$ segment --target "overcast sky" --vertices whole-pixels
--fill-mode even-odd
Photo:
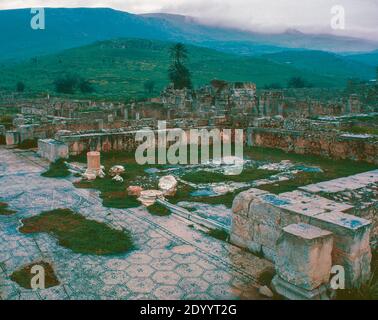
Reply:
[[[196,17],[203,23],[228,26],[249,30],[267,32],[279,32],[290,28],[294,28],[304,32],[314,32],[334,33],[346,36],[350,35],[378,40],[378,0],[107,0],[0,0],[0,9],[9,9],[31,7],[109,7],[134,13],[163,12],[181,14]],[[345,8],[346,18],[345,30],[333,31],[330,25],[332,5],[341,5]]]

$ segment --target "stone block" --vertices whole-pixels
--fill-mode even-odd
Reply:
[[[259,223],[262,223],[273,227],[278,226],[280,225],[281,215],[281,209],[277,207],[271,205],[259,199],[255,199],[257,200],[254,200],[250,203],[249,212],[248,214],[251,219],[255,220]]]
[[[329,300],[327,293],[327,286],[323,285],[318,288],[312,289],[314,290],[309,290],[303,289],[295,285],[289,283],[276,275],[273,279],[272,282],[273,287],[277,293],[289,300]]]
[[[331,232],[307,224],[301,223],[300,224],[290,225],[284,228],[280,237],[277,243],[277,250],[276,267],[277,275],[283,280],[304,290],[312,290],[317,288],[324,284],[328,284],[332,263],[332,258],[333,240]]]
[[[12,146],[17,144],[20,143],[20,137],[19,132],[15,131],[7,131],[5,136],[6,140],[6,145]]]
[[[357,287],[369,280],[370,276],[371,251],[370,244],[370,236],[371,222],[367,220],[343,213],[335,212],[330,212],[312,218],[311,223],[324,229],[331,231],[334,235],[333,264],[343,266],[345,269],[347,287]]]
[[[234,199],[232,208],[233,214],[236,214],[246,216],[248,215],[250,203],[254,200],[257,199],[258,196],[264,194],[268,194],[266,193],[268,192],[253,188],[246,191],[239,193]]]
[[[240,215],[234,215],[233,219],[232,220],[231,233],[234,234],[245,241],[252,241],[253,239],[253,235],[250,231],[250,224],[248,218],[244,216]]]
[[[276,250],[276,245],[281,233],[281,230],[278,224],[276,227],[266,224],[257,222],[253,224],[254,229],[253,236],[253,240],[258,243],[273,250]]]
[[[20,140],[20,142],[27,140],[35,139],[34,138],[34,131],[35,125],[22,125],[20,126],[19,126],[17,131],[19,132]]]
[[[4,125],[0,125],[0,135],[5,136],[6,130],[5,126]]]
[[[68,159],[69,155],[69,153],[68,146],[62,142],[52,139],[42,139],[38,140],[38,154],[43,158],[47,159],[51,162],[54,162],[59,159]]]

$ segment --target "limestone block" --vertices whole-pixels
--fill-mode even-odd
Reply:
[[[6,138],[6,145],[11,145],[9,146],[16,145],[20,142],[20,137],[18,132],[16,131],[7,131],[5,136]]]
[[[59,159],[68,159],[69,155],[69,150],[67,145],[62,142],[52,139],[42,139],[38,140],[38,154],[43,158],[47,159],[51,162],[54,162]]]
[[[20,142],[30,139],[33,139],[34,137],[34,131],[35,125],[22,125],[18,127],[18,131],[20,136]]]
[[[139,186],[130,186],[127,188],[127,192],[129,196],[135,196],[139,197],[141,193],[143,190],[143,188]]]
[[[233,202],[232,210],[234,214],[242,215],[247,216],[249,211],[249,207],[252,200],[257,199],[258,196],[263,194],[267,194],[268,192],[253,188],[246,191],[239,193],[235,198]]]
[[[165,176],[159,179],[159,183],[158,185],[160,190],[167,196],[174,196],[176,193],[177,189],[177,185],[178,183],[175,177],[171,175],[167,175],[169,176]]]
[[[153,205],[156,201],[158,199],[164,199],[163,192],[159,190],[144,190],[146,191],[142,191],[138,199],[141,203],[147,207]]]
[[[370,236],[371,222],[367,220],[343,213],[335,212],[321,214],[312,218],[311,223],[324,229],[331,231],[334,235],[333,265],[341,265],[345,268],[346,282],[346,287],[358,287],[369,280],[370,276],[371,251],[370,244]]]
[[[234,215],[232,220],[231,233],[234,234],[245,241],[252,241],[253,239],[253,232],[251,232],[250,224],[248,218],[244,216]]]
[[[313,290],[306,290],[299,287],[295,285],[289,283],[276,275],[272,280],[272,284],[276,292],[281,295],[287,299],[292,300],[329,300],[329,297],[327,295],[327,286],[323,285]]]
[[[281,215],[281,209],[273,206],[260,199],[255,199],[250,203],[249,214],[248,212],[249,217],[257,221],[257,222],[265,224],[274,227],[274,226],[278,226],[280,225]]]
[[[281,230],[278,225],[275,227],[272,226],[267,224],[256,222],[254,225],[253,240],[258,243],[259,243],[264,246],[272,249],[275,250],[277,242],[280,236]]]
[[[333,240],[331,232],[307,224],[301,223],[300,224],[290,225],[284,228],[282,233],[277,243],[277,249],[276,268],[277,274],[281,279],[302,289],[307,290],[312,290],[318,288],[323,284],[327,284],[329,280],[332,263],[332,258]]]

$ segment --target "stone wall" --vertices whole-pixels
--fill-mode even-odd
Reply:
[[[357,135],[327,132],[315,131],[300,131],[280,129],[250,128],[248,131],[248,144],[251,146],[256,146],[281,149],[287,152],[292,152],[300,154],[309,154],[329,157],[335,159],[347,159],[359,161],[364,161],[378,164],[378,140],[377,136],[371,136]]]
[[[256,189],[251,189],[241,193],[234,199],[231,236],[231,242],[245,248],[274,262],[280,259],[279,240],[285,227],[295,224],[303,223],[317,227],[332,233],[333,237],[332,264],[344,266],[346,273],[346,282],[349,287],[356,287],[369,280],[370,272],[371,250],[369,245],[371,222],[345,213],[350,207],[313,195],[297,191],[278,196]],[[287,252],[288,255],[296,253]]]

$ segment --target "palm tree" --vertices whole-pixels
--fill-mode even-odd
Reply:
[[[168,74],[170,79],[173,83],[175,89],[192,88],[191,76],[190,72],[184,63],[188,58],[188,52],[185,46],[181,43],[178,43],[171,47],[170,51],[170,55],[172,60],[171,66],[169,67]]]
[[[188,58],[188,52],[185,46],[181,43],[178,43],[176,44],[170,48],[170,52],[171,58],[176,64],[183,64]]]

